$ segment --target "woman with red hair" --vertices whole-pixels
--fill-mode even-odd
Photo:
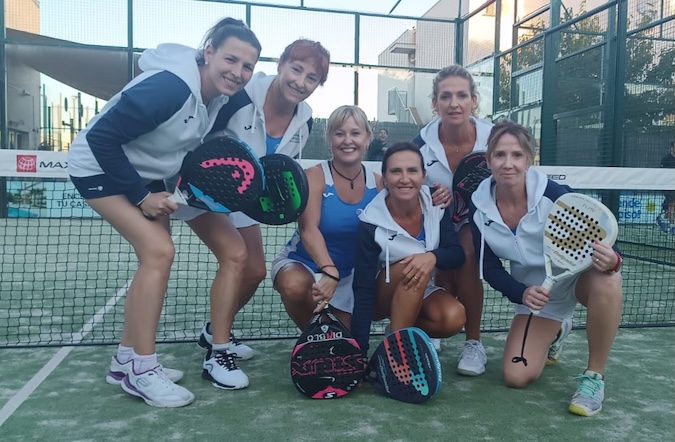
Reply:
[[[276,75],[267,75],[261,72],[256,73],[242,91],[231,98],[227,106],[221,109],[210,136],[229,135],[244,141],[260,156],[276,153],[294,157],[298,156],[308,139],[312,126],[312,109],[305,101],[327,78],[331,54],[318,42],[300,38],[287,46],[280,58]],[[240,292],[236,314],[251,298],[266,275],[266,269],[261,230],[259,223],[240,212],[230,214],[230,219],[244,239],[248,253],[245,259],[244,281]],[[254,351],[230,334],[229,338],[238,359],[251,359]],[[182,206],[175,218],[197,222],[204,212],[190,207]],[[204,349],[210,349],[212,340],[210,323],[206,323],[198,342]]]

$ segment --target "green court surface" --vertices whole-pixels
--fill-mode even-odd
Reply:
[[[59,364],[50,364],[51,358],[63,349],[0,349],[0,423],[1,441],[136,441],[159,440],[202,441],[206,440],[245,441],[534,441],[675,441],[675,377],[673,371],[675,356],[675,328],[620,329],[606,369],[606,397],[603,411],[595,417],[585,418],[569,414],[565,408],[576,387],[573,377],[585,367],[587,355],[584,330],[572,331],[559,364],[546,368],[541,379],[523,391],[502,386],[500,360],[505,333],[486,333],[483,337],[490,359],[487,372],[477,379],[455,375],[454,368],[463,336],[444,340],[441,355],[444,376],[442,389],[438,396],[423,405],[405,404],[380,396],[369,385],[342,399],[318,401],[302,397],[290,383],[289,362],[292,340],[250,341],[258,353],[252,360],[239,364],[252,380],[249,389],[223,392],[200,378],[202,351],[193,343],[159,345],[160,360],[166,365],[184,370],[186,375],[182,383],[197,395],[194,403],[182,409],[159,409],[150,407],[123,392],[119,387],[106,384],[104,378],[114,346],[74,347]],[[31,379],[44,367],[55,369],[40,384]],[[17,406],[17,397],[26,396],[24,388],[37,387]]]
[[[129,245],[106,224],[96,219],[0,219],[0,247],[3,252],[0,256],[0,346],[60,345],[64,343],[115,343],[121,334],[125,288],[135,271],[136,260]],[[654,224],[621,227],[619,243],[626,256],[621,270],[624,278],[624,306],[622,320],[624,326],[663,324],[675,325],[675,304],[672,299],[675,288],[675,248],[672,235],[663,234]],[[176,254],[158,336],[160,342],[194,340],[209,314],[209,289],[217,264],[205,248],[184,223],[174,223],[172,233],[176,243]],[[238,314],[234,327],[240,337],[261,339],[297,336],[298,331],[288,317],[268,276],[248,305]],[[482,325],[485,330],[503,330],[508,327],[513,309],[508,300],[486,286],[485,304]],[[271,227],[264,227],[263,234],[268,266],[293,232],[292,226]],[[579,307],[574,319],[576,326],[585,325],[585,310]]]

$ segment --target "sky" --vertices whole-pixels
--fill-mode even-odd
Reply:
[[[278,58],[287,44],[298,38],[303,37],[319,41],[330,51],[332,62],[353,63],[355,59],[354,15],[254,7],[251,14],[251,26],[263,45],[262,57]],[[200,44],[204,34],[219,19],[226,16],[245,19],[245,5],[184,0],[134,0],[133,21],[133,46],[140,48],[150,48],[166,42],[179,43],[195,47]],[[40,0],[41,34],[52,37],[93,45],[127,46],[127,0]],[[360,63],[376,64],[378,54],[407,29],[415,25],[415,20],[362,17],[359,56]],[[318,89],[307,101],[314,110],[314,117],[327,117],[333,109],[343,104],[352,104],[354,100],[354,68],[332,66],[326,84]],[[387,14],[398,0],[304,0],[304,7],[325,8]],[[359,104],[370,118],[374,119],[377,113],[377,70],[362,70],[359,79]],[[438,0],[401,0],[393,14],[419,17],[435,4]],[[46,77],[48,93],[52,95],[55,89],[62,91],[64,96],[72,96],[77,92]],[[273,75],[276,71],[276,64],[261,61],[255,69]],[[300,6],[300,0],[269,0],[264,2],[249,2],[279,5]],[[84,105],[93,107],[93,100],[84,98]]]

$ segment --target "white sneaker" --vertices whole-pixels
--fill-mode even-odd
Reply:
[[[252,358],[255,353],[253,349],[238,340],[232,331],[230,333],[230,342],[232,346],[232,353],[235,353],[236,358],[242,360],[248,360]],[[197,345],[202,348],[207,350],[211,350],[213,343],[213,337],[210,331],[211,322],[207,322],[202,329]]]
[[[431,338],[432,343],[436,351],[439,352],[441,351],[441,339],[439,338]]]
[[[461,354],[457,369],[457,372],[462,375],[469,376],[478,376],[484,373],[486,369],[485,367],[487,363],[487,357],[483,346],[479,340],[467,340],[464,344],[463,350]]]
[[[132,371],[132,361],[130,360],[125,363],[120,363],[115,354],[112,358],[109,371],[106,377],[106,383],[113,385],[120,385],[126,375]],[[182,379],[184,375],[183,371],[163,367],[160,365],[158,370],[162,370],[172,382],[176,383]]]
[[[203,365],[202,377],[212,382],[215,387],[228,390],[232,390],[246,388],[249,384],[248,376],[237,366],[234,353],[229,352],[226,350],[208,350]]]
[[[191,403],[194,399],[194,395],[187,389],[172,382],[159,365],[153,369],[139,374],[135,373],[133,369],[125,376],[121,384],[121,388],[129,394],[143,399],[150,406],[166,408],[173,408],[185,406]]]

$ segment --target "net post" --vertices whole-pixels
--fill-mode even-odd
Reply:
[[[0,177],[0,219],[8,218],[8,208],[7,187],[7,181],[5,177]]]

